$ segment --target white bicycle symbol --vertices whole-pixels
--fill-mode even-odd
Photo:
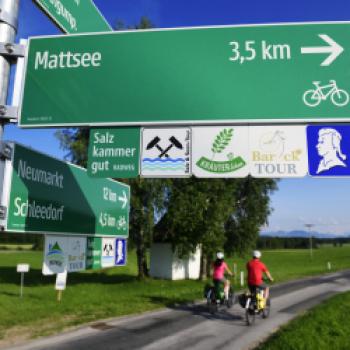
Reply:
[[[325,100],[329,97],[332,103],[336,106],[341,107],[347,105],[349,101],[349,94],[344,90],[338,88],[335,80],[330,80],[328,84],[321,86],[319,81],[314,81],[313,83],[316,88],[305,91],[303,95],[303,100],[305,104],[311,107],[315,107],[320,104],[320,102]]]

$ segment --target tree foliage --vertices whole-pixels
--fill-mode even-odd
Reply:
[[[202,278],[209,274],[209,267],[215,252],[223,249],[228,255],[237,254],[242,255],[255,246],[261,226],[265,223],[270,212],[269,201],[269,194],[276,189],[276,181],[269,179],[255,179],[248,177],[244,179],[178,179],[171,182],[167,212],[157,225],[155,239],[159,241],[169,241],[180,256],[187,255],[200,244],[202,249]]]
[[[237,180],[237,189],[235,194],[236,202],[236,210],[231,213],[225,225],[226,235],[225,250],[233,254],[243,255],[255,246],[261,226],[267,223],[268,216],[272,212],[269,204],[270,200],[270,194],[277,189],[276,180],[270,179],[257,179],[249,176],[246,178]]]

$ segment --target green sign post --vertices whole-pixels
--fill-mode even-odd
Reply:
[[[110,31],[111,28],[95,5],[92,0],[35,0],[35,1],[63,32],[73,34],[87,32],[93,32]]]
[[[86,261],[86,269],[93,269],[93,270],[102,268],[101,267],[102,247],[102,238],[100,237],[88,237],[87,240]]]
[[[281,122],[326,120],[347,120],[350,115],[349,95],[350,91],[350,81],[347,77],[350,72],[350,23],[333,23],[315,24],[302,24],[241,26],[162,30],[135,31],[30,39],[20,120],[21,127],[99,125],[200,124],[210,123],[221,124],[231,122]]]
[[[93,129],[90,130],[88,164],[88,174],[92,177],[99,177],[128,178],[137,177],[139,173],[140,143],[140,128],[134,128]]]
[[[130,191],[129,186],[109,179],[90,179],[85,169],[60,161],[17,144],[15,143],[10,167],[6,166],[5,188],[9,189],[6,203],[2,203],[7,209],[6,222],[4,226],[5,231],[20,232],[74,234],[80,234],[86,236],[117,236],[128,237]]]

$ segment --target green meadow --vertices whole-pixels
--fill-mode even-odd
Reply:
[[[183,281],[172,281],[152,279],[141,281],[137,279],[136,257],[133,251],[129,253],[127,266],[69,274],[67,282],[67,288],[63,293],[61,302],[57,302],[57,292],[54,288],[55,284],[55,276],[43,276],[41,272],[43,253],[23,250],[19,251],[5,250],[0,252],[0,345],[16,337],[31,338],[54,333],[68,327],[74,326],[99,319],[139,313],[180,303],[189,302],[201,299],[205,282],[187,280]],[[277,282],[330,272],[350,268],[350,245],[341,247],[325,247],[314,250],[312,260],[308,250],[289,250],[263,251],[262,259],[267,265]],[[31,267],[30,272],[25,274],[23,299],[19,297],[20,289],[20,274],[15,271],[17,263],[28,263]],[[246,262],[250,257],[228,259],[229,266],[233,269],[233,263],[237,264],[237,272],[244,271]],[[331,263],[331,271],[327,269],[327,262]],[[231,280],[238,282],[239,278]],[[242,288],[236,284],[236,289]]]
[[[349,315],[350,311],[350,293],[344,293],[336,296],[314,308],[305,314],[292,321],[287,325],[281,328],[278,332],[273,335],[263,344],[258,347],[257,350],[302,350],[306,349],[329,350],[327,349],[337,350],[350,349],[350,339],[349,335],[350,321]]]

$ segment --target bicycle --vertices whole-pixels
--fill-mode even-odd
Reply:
[[[215,314],[218,310],[219,305],[223,305],[225,304],[227,308],[231,308],[233,306],[234,302],[234,292],[232,286],[230,285],[228,298],[229,299],[225,300],[224,291],[224,283],[222,282],[217,281],[212,285],[206,288],[205,296],[207,300],[207,304],[208,310],[211,314]]]
[[[254,324],[256,315],[260,315],[264,318],[268,318],[270,314],[271,302],[270,297],[266,300],[264,296],[264,291],[262,288],[256,287],[253,293],[249,293],[246,297],[245,304],[245,317],[247,325],[251,325]]]
[[[319,81],[314,81],[313,83],[316,88],[307,90],[303,95],[303,100],[306,105],[310,107],[314,107],[318,106],[321,102],[325,100],[329,97],[331,101],[335,106],[342,107],[349,103],[349,94],[344,90],[338,88],[335,80],[330,80],[328,84],[321,86]]]

